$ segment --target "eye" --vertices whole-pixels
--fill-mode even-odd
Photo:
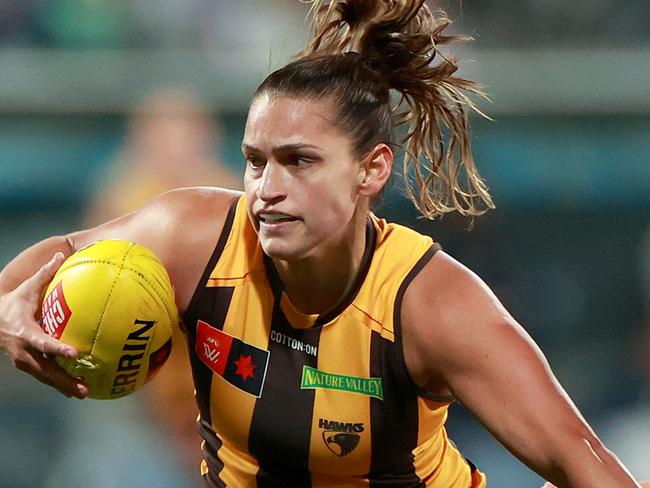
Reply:
[[[257,169],[261,168],[265,165],[265,161],[253,155],[250,155],[246,157],[247,165],[252,169]]]
[[[298,155],[294,155],[291,159],[291,164],[299,168],[303,168],[309,166],[314,161],[310,158],[305,156]]]

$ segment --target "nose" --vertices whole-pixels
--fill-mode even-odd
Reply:
[[[281,200],[286,197],[286,190],[288,183],[287,178],[288,176],[281,165],[271,161],[268,161],[264,168],[256,193],[258,198],[266,202],[273,202]]]

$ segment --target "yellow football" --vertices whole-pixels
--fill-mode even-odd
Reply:
[[[89,389],[89,397],[99,399],[115,399],[131,394],[147,383],[166,361],[171,351],[173,330],[178,324],[178,312],[175,304],[174,291],[166,270],[158,258],[147,247],[124,240],[103,240],[95,243],[74,253],[60,267],[46,291],[42,307],[41,326],[46,333],[78,349],[78,359],[57,358],[58,363],[73,376],[82,377]]]

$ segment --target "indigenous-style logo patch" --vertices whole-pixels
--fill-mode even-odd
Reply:
[[[256,347],[211,326],[207,323],[200,320],[197,323],[197,333],[195,351],[197,355],[205,365],[232,385],[259,398],[261,395],[267,369],[269,357],[269,351]]]
[[[335,421],[319,418],[319,428],[323,429],[322,438],[326,446],[331,452],[337,456],[342,457],[350,453],[358,446],[360,439],[360,433],[364,431],[364,427],[363,423],[352,423]]]
[[[302,370],[301,389],[332,389],[346,391],[360,394],[376,398],[383,401],[383,387],[382,378],[376,377],[367,378],[335,374],[322,371],[305,365]]]
[[[67,324],[71,317],[72,313],[66,301],[63,290],[62,282],[59,282],[56,286],[46,298],[43,303],[42,309],[41,326],[46,333],[56,339],[60,339]]]

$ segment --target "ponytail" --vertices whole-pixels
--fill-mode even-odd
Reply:
[[[478,172],[472,155],[468,119],[469,112],[474,111],[483,115],[472,100],[472,96],[487,97],[476,83],[453,75],[458,69],[458,60],[440,53],[439,46],[469,39],[461,36],[444,35],[443,31],[452,22],[441,12],[434,16],[422,0],[335,0],[325,3],[321,0],[312,0],[312,38],[295,61],[272,74],[263,82],[258,91],[270,91],[296,95],[333,96],[339,108],[338,125],[351,135],[360,155],[381,142],[391,143],[393,128],[406,127],[405,134],[399,144],[404,150],[402,173],[406,194],[424,217],[433,218],[455,210],[466,216],[480,215],[495,207],[487,187]],[[400,102],[391,110],[389,94],[390,89],[400,94]]]

